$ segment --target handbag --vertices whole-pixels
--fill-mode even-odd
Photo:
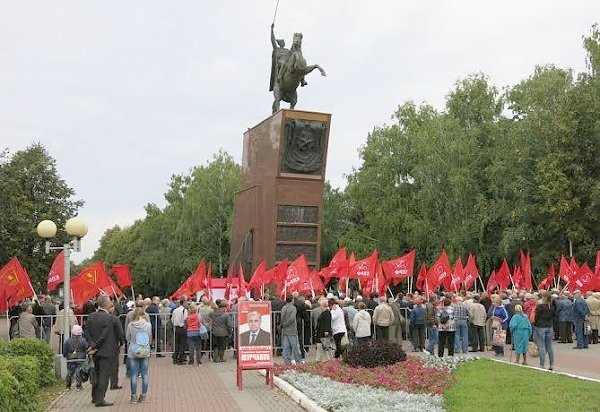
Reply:
[[[584,335],[591,335],[592,333],[592,329],[591,324],[589,320],[585,320],[583,326]]]
[[[496,329],[493,336],[493,340],[492,342],[494,346],[502,346],[505,344],[506,338],[506,331],[502,329]]]
[[[95,367],[94,363],[93,356],[88,354],[86,357],[85,361],[81,363],[81,364],[75,372],[77,376],[78,376],[82,383],[87,381],[90,377],[91,372],[94,368]]]
[[[539,350],[538,345],[534,342],[529,342],[528,345],[528,352],[530,356],[535,358],[538,357],[539,357]]]
[[[342,338],[340,344],[341,347],[345,347],[349,345],[350,344],[347,332],[342,336]]]
[[[204,324],[200,324],[200,331],[199,329],[200,337],[201,339],[205,340],[209,338],[208,331],[208,330]]]

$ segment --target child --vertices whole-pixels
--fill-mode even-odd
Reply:
[[[72,337],[66,340],[63,346],[63,355],[67,360],[67,367],[66,386],[67,390],[71,390],[72,376],[76,375],[76,389],[82,389],[82,381],[76,373],[78,367],[83,363],[86,358],[86,352],[89,346],[86,340],[82,337],[83,333],[82,327],[78,325],[73,325],[71,332]]]

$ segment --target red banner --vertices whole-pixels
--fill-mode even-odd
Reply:
[[[271,301],[244,301],[238,303],[238,361],[238,369],[252,369],[269,368],[273,367],[273,356],[271,314]]]
[[[416,252],[414,248],[413,250],[406,254],[396,259],[382,262],[381,264],[384,271],[388,279],[401,279],[413,276],[414,265],[415,261],[415,256]]]
[[[24,299],[34,295],[34,291],[31,285],[29,276],[17,258],[13,257],[6,265],[0,269],[0,289],[5,289],[5,298],[10,306],[14,305],[24,300]]]
[[[113,265],[110,270],[110,273],[115,274],[116,280],[120,287],[124,287],[131,286],[132,282],[130,270],[130,265],[122,264],[124,265]]]
[[[65,263],[64,250],[58,254],[53,263],[50,269],[47,280],[47,289],[49,292],[55,290],[58,286],[64,282],[64,269]]]

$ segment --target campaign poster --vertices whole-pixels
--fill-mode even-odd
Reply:
[[[252,369],[269,368],[273,366],[271,312],[271,301],[244,301],[238,303],[238,363],[242,369],[247,368]]]

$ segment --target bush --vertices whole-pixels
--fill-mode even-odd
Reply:
[[[46,342],[35,339],[25,338],[17,338],[19,339],[14,339],[4,345],[0,346],[0,355],[17,356],[29,355],[35,358],[39,363],[39,369],[37,374],[39,386],[48,386],[54,383],[56,379],[54,372],[54,355],[52,350]]]
[[[32,356],[26,355],[24,356],[11,356],[0,358],[0,370],[8,371],[16,380],[16,384],[14,398],[18,405],[21,411],[36,411],[35,393],[38,387],[39,367],[39,362]]]
[[[9,411],[20,410],[20,406],[19,401],[17,394],[18,393],[19,383],[15,377],[7,370],[0,368],[0,411]]]
[[[355,346],[349,347],[343,356],[343,361],[347,364],[353,367],[366,367],[370,368],[379,366],[392,365],[406,360],[407,356],[400,346],[395,343],[384,341],[371,341]]]

